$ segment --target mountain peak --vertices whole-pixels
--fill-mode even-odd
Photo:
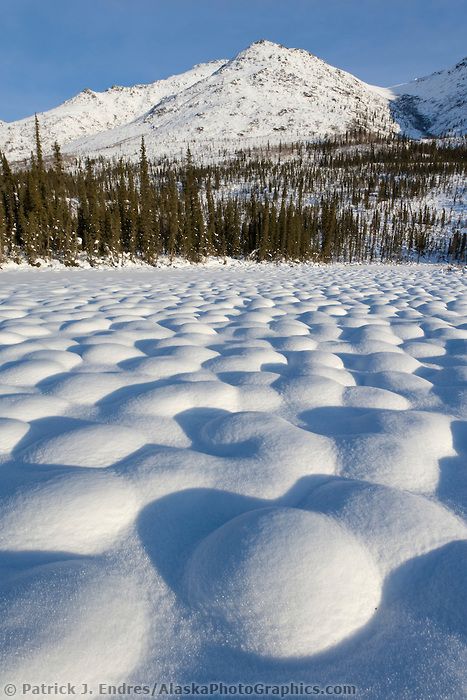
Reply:
[[[286,52],[291,51],[284,46],[265,39],[261,39],[252,43],[238,53],[231,61],[232,62],[241,59],[256,60],[278,54],[285,51]]]
[[[224,146],[234,150],[241,144],[279,143],[285,141],[310,140],[330,134],[337,134],[358,127],[384,134],[397,132],[398,128],[392,119],[387,100],[370,87],[350,74],[333,67],[304,50],[292,49],[263,39],[249,46],[230,61],[186,89],[177,92],[160,101],[138,119],[127,125],[71,145],[74,153],[104,153],[110,156],[130,155],[135,158],[138,153],[138,145],[143,135],[149,153],[170,153],[184,151],[188,143],[199,150]]]
[[[266,45],[278,47],[279,46],[283,46],[283,45],[264,38],[261,38],[251,43],[250,46],[268,46]]]
[[[297,54],[304,56],[314,57],[314,55],[304,49],[290,48],[282,44],[265,39],[261,39],[254,42],[243,50],[233,59],[245,56],[250,57],[262,57],[269,58],[272,56],[283,56],[285,55],[291,57]]]
[[[39,115],[44,152],[50,152],[56,140],[63,148],[64,153],[137,158],[142,135],[151,156],[185,152],[188,143],[199,150],[227,148],[233,151],[242,146],[309,140],[358,128],[381,134],[403,133],[417,138],[421,136],[466,133],[467,60],[463,59],[454,67],[391,89],[383,89],[368,85],[349,73],[334,67],[305,50],[286,47],[267,39],[259,39],[230,60],[220,60],[198,65],[185,73],[152,83],[127,87],[115,86],[103,92],[85,90],[58,107]],[[0,123],[0,148],[13,160],[27,159],[34,144],[34,117],[10,123]]]
[[[268,49],[277,50],[281,50],[285,49],[287,50],[291,50],[283,44],[266,39],[263,38],[256,41],[251,44],[249,48],[258,47]]]

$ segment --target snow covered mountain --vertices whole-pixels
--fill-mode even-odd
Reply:
[[[400,123],[402,130],[410,136],[416,138],[427,135],[440,136],[447,134],[458,136],[467,133],[467,57],[451,68],[440,71],[426,77],[415,80],[406,84],[396,86],[392,88],[390,97],[392,101],[394,118]]]
[[[398,130],[392,119],[387,99],[383,97],[373,88],[347,73],[331,66],[304,50],[290,49],[263,40],[254,44],[207,77],[184,90],[163,99],[150,110],[131,123],[71,144],[68,150],[72,152],[105,154],[109,156],[136,155],[143,135],[150,153],[185,151],[187,143],[228,147],[260,143],[308,139],[330,133],[340,133],[357,124],[386,132]]]
[[[53,109],[38,115],[40,123],[44,153],[50,152],[56,140],[62,147],[71,141],[105,131],[129,122],[143,114],[166,97],[183,90],[206,77],[223,65],[227,61],[221,60],[198,65],[184,73],[148,84],[129,87],[114,86],[103,92],[97,92],[87,89]],[[27,158],[34,147],[34,116],[9,123],[0,121],[0,147],[13,162]]]
[[[200,65],[185,73],[147,85],[128,87],[114,87],[102,93],[86,90],[54,109],[39,115],[44,151],[49,151],[56,140],[67,154],[136,158],[143,135],[150,156],[184,153],[188,144],[194,150],[233,150],[239,146],[306,140],[334,133],[341,133],[357,125],[385,134],[402,132],[412,137],[467,133],[467,59],[452,68],[390,89],[368,85],[347,72],[331,66],[305,50],[292,49],[267,41],[260,41],[253,44],[230,61],[222,60]],[[0,147],[14,162],[28,157],[34,146],[34,117],[0,125]]]

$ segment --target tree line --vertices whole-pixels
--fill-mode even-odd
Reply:
[[[440,260],[466,261],[467,250],[463,203],[466,162],[466,143],[415,142],[395,137],[384,138],[356,131],[315,143],[287,145],[246,150],[209,164],[195,162],[188,148],[184,162],[165,160],[149,161],[143,139],[138,163],[88,158],[65,163],[57,143],[51,158],[43,158],[38,118],[35,122],[35,150],[27,167],[13,168],[4,154],[0,154],[0,261],[26,259],[31,265],[54,258],[71,267],[84,257],[92,266],[102,260],[118,265],[123,259],[155,264],[161,256],[199,262],[209,256],[240,257],[256,260],[323,261],[395,261],[433,256]]]

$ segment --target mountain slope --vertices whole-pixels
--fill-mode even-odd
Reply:
[[[150,153],[177,151],[189,144],[201,143],[218,147],[223,145],[273,142],[309,139],[331,133],[341,133],[356,125],[387,133],[399,130],[392,120],[387,100],[373,88],[347,73],[331,66],[304,50],[289,49],[267,41],[255,43],[209,76],[188,88],[162,100],[150,111],[130,124],[70,145],[70,151],[101,153],[114,156],[123,154],[132,156],[137,153],[142,135]]]
[[[103,92],[97,92],[87,89],[52,110],[39,114],[44,152],[50,152],[56,140],[62,147],[71,141],[98,133],[129,122],[148,111],[156,104],[166,97],[184,89],[209,75],[223,65],[227,61],[221,60],[198,65],[187,72],[148,84],[137,85],[130,87],[114,86]],[[34,146],[34,116],[10,123],[0,122],[0,148],[14,161],[28,158]]]
[[[400,122],[404,132],[415,138],[428,135],[437,136],[450,135],[459,136],[467,133],[467,57],[451,68],[440,71],[426,77],[420,78],[408,83],[392,87],[391,92],[394,118]]]
[[[66,154],[137,158],[143,135],[150,156],[184,153],[187,147],[206,153],[224,148],[230,151],[242,146],[313,139],[327,134],[340,133],[357,126],[379,133],[388,134],[401,132],[415,138],[448,134],[460,135],[467,132],[467,59],[450,69],[389,89],[368,85],[350,74],[328,64],[304,50],[291,49],[265,40],[253,44],[229,61],[222,60],[200,65],[183,74],[150,84],[131,87],[114,87],[102,93],[86,90],[54,109],[39,115],[44,152],[50,152],[54,141],[58,141]],[[34,147],[34,117],[10,123],[0,122],[0,147],[13,162],[27,158]]]

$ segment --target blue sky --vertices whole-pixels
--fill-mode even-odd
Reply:
[[[0,45],[0,119],[11,120],[50,108],[86,87],[100,91],[113,84],[129,85],[140,82],[149,82],[187,69],[194,64],[215,58],[230,57],[257,39],[265,38],[293,47],[303,48],[367,81],[382,85],[391,85],[452,65],[467,54],[467,2],[462,0],[264,0],[3,0],[1,12],[2,38]]]

